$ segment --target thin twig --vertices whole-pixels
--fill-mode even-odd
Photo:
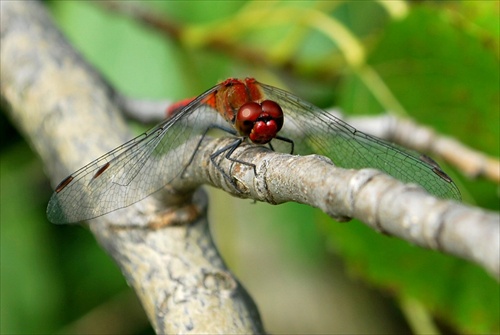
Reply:
[[[355,117],[344,118],[340,112],[332,109],[329,112],[346,121],[357,129],[402,146],[416,151],[425,153],[445,161],[458,169],[469,178],[486,178],[500,184],[500,161],[465,145],[453,138],[437,133],[429,127],[418,124],[410,119],[403,119],[390,115],[386,115],[363,117],[359,116]],[[120,104],[127,116],[145,123],[159,122],[166,117],[166,111],[171,102],[166,100],[160,101],[134,99],[124,96],[120,96]]]
[[[458,169],[469,178],[476,178],[483,177],[500,184],[500,162],[498,158],[490,157],[484,153],[478,151],[465,145],[454,138],[437,133],[429,127],[418,124],[410,119],[403,119],[388,115],[377,116],[379,117],[349,118],[347,121],[358,129],[395,143],[402,146],[440,158]]]
[[[379,124],[381,130],[377,135],[382,138],[392,141],[406,147],[442,158],[459,169],[470,178],[485,177],[499,184],[500,181],[500,161],[468,147],[452,138],[436,134],[431,129],[416,124],[409,120],[401,120],[388,116],[383,118],[383,124]],[[147,7],[120,1],[103,1],[97,3],[108,10],[128,17],[161,33],[170,40],[183,44],[183,39],[189,27],[169,17],[166,13],[158,14]],[[224,41],[217,37],[211,37],[212,34],[204,36],[203,47],[208,50],[215,50],[240,60],[253,64],[282,69],[290,72],[294,69],[300,67],[296,60],[290,59],[286,63],[273,62],[270,56],[263,49],[256,53],[255,48],[249,48],[230,39]],[[373,88],[381,87],[382,83],[378,82]],[[400,105],[393,101],[392,105]],[[357,43],[347,43],[352,46]]]
[[[145,26],[153,29],[170,40],[180,44],[191,44],[191,42],[186,42],[186,36],[189,36],[189,26],[175,20],[166,13],[158,13],[145,6],[122,1],[107,0],[94,3],[111,12],[128,17]],[[298,70],[308,66],[300,63],[299,60],[289,59],[285,61],[280,61],[276,59],[266,50],[261,50],[230,40],[221,38],[214,33],[203,35],[203,47],[205,50],[214,51],[255,66],[260,66],[275,70],[281,70],[292,75],[302,72]],[[314,73],[314,79],[318,82],[329,80],[337,80],[339,72],[338,68],[334,67],[327,70],[324,65],[320,68],[312,69],[308,70]]]

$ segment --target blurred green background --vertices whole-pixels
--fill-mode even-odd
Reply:
[[[225,78],[251,76],[263,82],[283,87],[321,107],[339,106],[347,114],[375,114],[389,111],[414,119],[493,157],[500,156],[499,1],[424,1],[354,2],[342,1],[274,2],[122,2],[118,4],[138,6],[177,26],[181,33],[176,40],[100,4],[75,1],[50,1],[44,3],[73,45],[123,93],[136,98],[179,99],[196,95]],[[337,223],[317,210],[297,204],[274,206],[234,198],[210,189],[212,229],[223,257],[256,301],[268,333],[498,333],[500,329],[500,289],[497,281],[483,270],[468,262],[419,248],[372,231],[359,222]],[[116,333],[147,334],[152,332],[133,292],[128,288],[116,265],[98,246],[87,229],[76,226],[53,226],[45,218],[45,208],[52,191],[39,160],[2,112],[1,116],[1,311],[0,330],[2,334],[55,333]],[[465,203],[499,211],[499,186],[487,180],[470,180],[450,166],[443,166],[460,187]]]

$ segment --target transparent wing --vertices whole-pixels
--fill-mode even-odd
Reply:
[[[206,97],[213,93],[216,86],[197,98],[171,118],[164,121],[143,134],[122,145],[92,162],[74,173],[64,180],[58,187],[50,200],[47,210],[48,219],[54,223],[68,223],[91,219],[130,205],[157,191],[180,176],[190,161],[194,153],[175,149],[190,139],[204,134],[209,125],[218,122],[220,118],[219,114],[204,103]]]
[[[442,198],[461,199],[459,190],[449,177],[444,173],[436,163],[426,156],[405,149],[359,131],[343,121],[311,104],[287,92],[274,87],[259,83],[267,99],[277,101],[283,110],[285,117],[284,127],[278,135],[294,140],[295,152],[301,154],[317,153],[328,157],[338,166],[346,168],[376,168],[404,182],[411,182],[419,184],[432,194]],[[278,141],[274,140],[273,146]]]

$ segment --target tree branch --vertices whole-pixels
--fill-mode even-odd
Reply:
[[[364,117],[358,116],[345,118],[339,110],[329,110],[334,116],[343,120],[362,131],[410,149],[437,157],[456,167],[464,174],[471,178],[486,178],[496,183],[500,183],[500,161],[496,158],[490,157],[484,153],[468,147],[457,140],[437,133],[430,128],[416,123],[410,119],[403,119],[390,115],[385,115]],[[167,107],[173,103],[169,100],[157,100],[135,99],[121,95],[118,102],[125,114],[129,117],[144,123],[159,122],[165,118]]]
[[[206,220],[207,198],[201,190],[193,195],[189,192],[170,197],[168,202],[161,202],[152,197],[126,209],[92,221],[89,226],[99,242],[117,262],[128,282],[136,291],[157,333],[215,332],[224,333],[263,333],[263,328],[255,305],[243,288],[225,266],[213,243]],[[39,154],[54,185],[69,173],[132,137],[116,105],[114,91],[78,55],[55,27],[40,3],[29,1],[1,1],[1,97],[15,123]],[[159,211],[163,213],[162,230],[144,226],[143,218]]]
[[[295,156],[276,153],[261,147],[243,144],[233,153],[232,157],[255,165],[257,173],[255,176],[252,167],[236,164],[224,158],[219,161],[220,167],[231,174],[238,183],[238,190],[228,183],[210,163],[207,170],[206,164],[211,153],[229,143],[230,139],[220,139],[216,141],[205,141],[194,161],[189,170],[193,174],[192,179],[200,183],[209,183],[239,197],[245,197],[274,204],[294,201],[316,207],[339,221],[357,218],[374,229],[389,235],[393,235],[423,247],[440,251],[476,262],[486,269],[495,277],[500,278],[500,239],[500,218],[498,213],[468,206],[455,201],[438,199],[424,191],[420,186],[403,183],[374,169],[348,170],[335,167],[322,156]]]
[[[436,133],[435,131],[428,127],[420,125],[409,119],[402,119],[389,115],[383,115],[379,117],[355,118],[351,118],[348,122],[356,128],[408,148],[440,158],[459,169],[460,171],[469,177],[474,178],[484,177],[496,183],[500,183],[500,161],[496,158],[490,157],[484,153],[478,151],[467,146],[453,138]]]
[[[275,204],[294,201],[317,207],[336,219],[358,218],[373,228],[427,248],[436,249],[477,262],[498,278],[500,274],[499,215],[452,201],[436,199],[414,185],[406,185],[375,170],[348,170],[337,168],[320,156],[294,156],[276,153],[255,145],[243,144],[232,154],[235,159],[255,164],[256,168],[232,162],[219,155],[217,159],[223,171],[230,171],[237,188],[229,182],[210,161],[209,155],[227,145],[231,139],[215,139],[205,138],[182,180],[178,180],[158,196],[148,198],[130,207],[91,221],[90,227],[97,239],[120,266],[130,285],[135,288],[157,332],[263,332],[257,310],[245,291],[224,265],[212,242],[206,221],[207,200],[203,191],[191,192],[202,184],[211,184],[239,197],[250,198]],[[36,2],[2,2],[1,43],[1,100],[10,107],[11,116],[40,155],[53,182],[57,182],[74,170],[132,137],[116,106],[117,95],[73,50],[52,25],[43,8]],[[197,138],[176,150],[194,150]]]

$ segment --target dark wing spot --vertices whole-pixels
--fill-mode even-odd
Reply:
[[[435,167],[431,170],[437,175],[444,180],[449,183],[452,183],[452,179],[442,170],[439,168]]]
[[[58,193],[62,191],[67,185],[71,183],[74,178],[71,174],[70,176],[67,177],[56,187],[55,192]]]
[[[110,164],[109,162],[107,163],[98,170],[93,177],[93,179],[95,179],[100,176],[103,172],[109,168]]]

